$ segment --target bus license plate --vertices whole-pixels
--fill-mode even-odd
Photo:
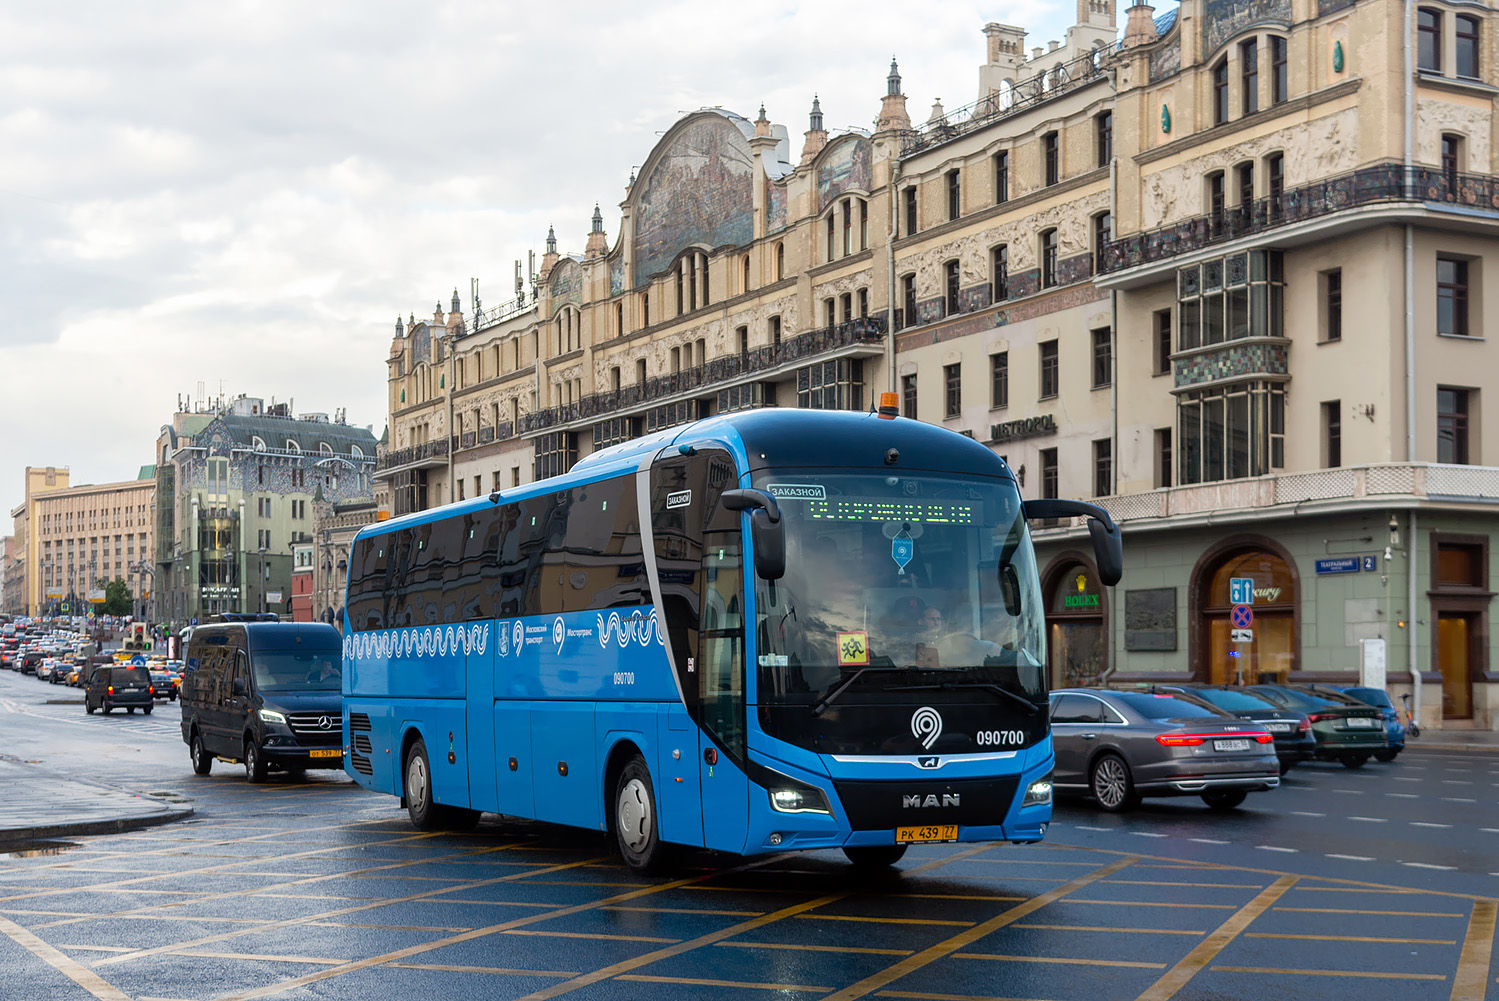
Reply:
[[[933,826],[919,826],[897,827],[895,834],[895,841],[899,843],[955,841],[958,836],[958,825],[935,825]]]
[[[341,757],[342,753],[341,749],[315,749],[309,751],[309,756],[313,758],[330,758]]]

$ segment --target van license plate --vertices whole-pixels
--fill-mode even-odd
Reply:
[[[316,749],[309,751],[309,756],[313,758],[333,758],[342,756],[342,751],[339,749]]]
[[[958,836],[958,825],[934,825],[932,826],[919,826],[897,827],[895,834],[895,841],[899,843],[955,841]]]
[[[1246,751],[1250,749],[1250,741],[1242,739],[1214,740],[1214,747],[1216,751],[1224,751],[1228,752],[1239,751]]]

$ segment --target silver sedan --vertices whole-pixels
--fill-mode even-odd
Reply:
[[[1272,735],[1261,725],[1245,722],[1189,695],[1110,689],[1062,689],[1051,692],[1051,721],[1055,758],[1054,784],[1059,792],[1071,791],[1088,793],[1103,809],[1114,812],[1130,809],[1144,796],[1199,795],[1212,810],[1229,810],[1241,805],[1249,792],[1275,789],[1280,783],[1280,772]]]

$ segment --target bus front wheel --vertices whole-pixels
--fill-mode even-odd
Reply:
[[[668,859],[668,849],[659,839],[658,819],[653,787],[647,766],[643,759],[636,755],[624,766],[616,786],[614,805],[614,825],[618,847],[626,866],[638,872],[654,872],[663,869]]]

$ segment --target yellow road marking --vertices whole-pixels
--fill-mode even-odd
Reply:
[[[386,965],[392,968],[447,972],[546,977],[570,977],[578,975],[574,972],[519,969],[438,964],[403,963],[390,963]]]
[[[1165,969],[1166,964],[1149,962],[1085,958],[1075,957],[1057,957],[967,953],[954,953],[952,958],[959,959],[1039,963],[1065,965],[1079,965],[1127,968]]]
[[[1492,900],[1477,900],[1474,905],[1457,969],[1453,979],[1452,1001],[1481,1001],[1486,995],[1486,984],[1499,907],[1499,902]]]
[[[891,918],[867,916],[820,914],[801,914],[796,916],[801,919],[824,920],[924,926],[928,925],[941,926],[970,927],[974,922],[965,921],[907,918]]]
[[[493,906],[522,907],[545,909],[567,906],[560,903],[547,903],[493,900],[482,900],[446,898],[439,896],[424,896],[411,902],[417,903],[478,905]]]
[[[311,926],[362,929],[424,932],[443,933],[455,933],[469,931],[470,927],[465,926],[459,927],[421,926],[359,923],[328,921],[314,921],[307,923]]]
[[[1285,907],[1274,907],[1276,912],[1307,913],[1321,913],[1390,916],[1401,916],[1447,918],[1460,918],[1465,915],[1454,913],[1378,910],[1321,908]]]
[[[173,950],[169,954],[189,957],[237,960],[249,960],[316,965],[339,965],[348,961],[343,959],[286,955],[199,951],[189,950]]]
[[[753,917],[759,916],[766,912],[759,911],[718,910],[706,909],[653,907],[611,906],[602,910],[628,912],[707,915],[718,916]]]
[[[1228,888],[1261,890],[1265,888],[1263,884],[1213,883],[1199,882],[1184,882],[1137,880],[1108,880],[1107,883],[1111,885],[1133,885],[1202,888]]]
[[[71,980],[100,1001],[130,1001],[127,995],[87,968],[45,942],[28,930],[0,916],[0,932]]]
[[[1178,908],[1197,909],[1219,909],[1236,910],[1236,905],[1224,904],[1132,901],[1076,898],[1068,901],[1071,904],[1101,905],[1114,906]]]
[[[584,932],[551,931],[530,929],[511,929],[502,934],[558,938],[570,938],[594,940],[630,941],[663,944],[673,944],[682,940],[673,938],[637,936]]]
[[[1337,941],[1378,943],[1411,944],[1456,945],[1455,940],[1346,936],[1303,934],[1264,933],[1246,933],[1244,937],[1317,941]]]
[[[1252,922],[1268,909],[1295,884],[1299,877],[1287,875],[1280,878],[1259,893],[1255,898],[1238,910],[1148,989],[1140,995],[1137,1001],[1167,1001],[1174,996]]]
[[[1012,927],[1026,929],[1097,932],[1143,934],[1187,935],[1198,936],[1207,935],[1206,931],[1118,927],[1106,926],[1089,926],[1054,924],[1017,924]]]
[[[1015,895],[975,894],[914,893],[888,893],[874,895],[880,898],[958,900],[997,901],[1001,902],[1012,901],[1021,901],[1029,898]]]
[[[915,999],[915,1001],[1034,1001],[1034,999],[1022,999],[1001,997],[927,993],[923,992],[891,991],[878,991],[875,997],[886,997],[906,999]]]
[[[727,947],[747,949],[767,949],[820,952],[906,956],[911,955],[912,950],[887,949],[867,947],[857,947],[783,943],[745,942],[724,941],[715,943],[715,947]]]
[[[83,944],[58,944],[56,947],[63,950],[82,951],[117,952],[126,952],[131,951],[133,947],[108,946]]]
[[[853,1001],[954,953],[998,929],[1014,923],[1034,912],[1096,881],[1110,877],[1133,863],[1134,857],[1125,857],[1089,873],[1081,874],[1060,886],[1012,907],[980,924],[965,930],[856,983],[830,996],[828,1001]]]
[[[652,983],[690,985],[694,986],[744,988],[781,991],[826,992],[831,988],[818,986],[787,984],[744,982],[706,979],[626,974],[618,977],[619,980]]]
[[[1411,889],[1389,889],[1374,887],[1303,886],[1299,885],[1293,891],[1300,892],[1333,892],[1356,893],[1376,893],[1384,895],[1421,895],[1427,891]]]
[[[1210,971],[1299,976],[1317,976],[1380,979],[1425,980],[1447,980],[1446,975],[1436,974],[1396,973],[1365,971],[1352,971],[1224,966],[1212,966]]]

